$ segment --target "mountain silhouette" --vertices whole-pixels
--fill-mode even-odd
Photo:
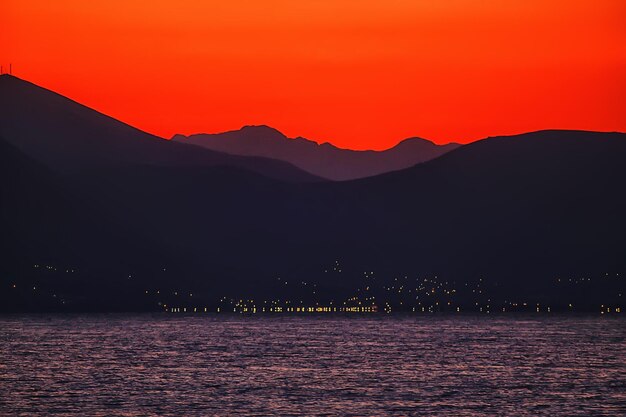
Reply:
[[[626,194],[622,191],[626,178],[626,134],[578,131],[548,130],[513,136],[488,138],[458,148],[432,160],[402,170],[351,181],[288,182],[233,164],[147,163],[142,154],[114,166],[112,162],[61,170],[36,149],[46,141],[18,146],[23,137],[26,142],[32,137],[15,135],[11,141],[0,139],[0,195],[2,199],[0,284],[8,288],[10,281],[29,286],[36,279],[31,266],[43,260],[76,267],[85,272],[80,281],[69,281],[62,289],[73,297],[77,309],[99,306],[106,310],[114,298],[119,308],[138,308],[133,294],[143,293],[146,288],[248,297],[296,297],[286,286],[276,289],[277,277],[292,282],[314,282],[327,299],[339,300],[363,282],[363,271],[375,271],[380,280],[435,275],[460,285],[484,278],[496,283],[499,294],[506,298],[550,297],[564,302],[572,296],[594,307],[591,291],[562,293],[547,285],[558,276],[589,276],[626,271]],[[341,261],[344,271],[340,276],[325,274],[329,262]],[[8,292],[0,292],[0,306],[17,306]],[[211,152],[192,145],[176,145],[199,153]],[[3,115],[3,132],[19,131],[4,128],[11,119]],[[46,112],[41,111],[36,120],[46,120]],[[56,116],[48,116],[48,125],[56,121]],[[108,140],[97,131],[92,136]],[[53,115],[60,110],[54,107],[48,110]]]
[[[52,262],[73,259],[92,267],[92,272],[111,270],[111,256],[115,257],[115,268],[136,266],[156,257],[167,257],[166,251],[154,244],[146,245],[146,238],[140,235],[131,222],[125,222],[122,228],[108,206],[101,207],[85,194],[76,194],[69,185],[71,181],[64,175],[58,174],[42,164],[34,160],[0,137],[0,198],[1,204],[0,219],[3,231],[0,240],[0,249],[3,261],[10,259],[13,266],[26,264],[30,265],[38,259]],[[5,267],[10,262],[4,262]]]
[[[399,170],[433,159],[459,146],[454,143],[443,145],[437,145],[427,140],[419,138],[406,139],[392,148],[382,151],[358,151],[338,148],[329,143],[320,144],[301,137],[290,139],[276,129],[266,126],[246,126],[238,130],[215,134],[175,135],[173,141],[197,145],[206,148],[235,155],[256,156],[266,157],[285,161],[315,175],[332,180],[347,180],[372,176],[387,172]]]
[[[257,157],[241,157],[207,150],[171,142],[139,130],[53,92],[8,74],[2,74],[0,78],[0,136],[26,154],[57,171],[72,172],[87,168],[140,164],[153,164],[165,166],[214,166],[221,165],[237,167],[287,181],[316,181],[320,179],[285,162]]]
[[[626,266],[619,253],[626,248],[626,222],[620,213],[626,208],[626,195],[618,191],[626,177],[626,166],[621,162],[626,155],[626,134],[549,130],[508,137],[490,138],[472,143],[434,160],[403,171],[383,175],[351,184],[351,192],[362,197],[360,203],[379,213],[385,213],[386,223],[378,236],[389,244],[390,257],[420,258],[419,253],[427,254],[428,260],[421,261],[433,264],[434,269],[450,269],[449,263],[462,270],[489,271],[514,276],[524,271],[537,277],[558,271],[588,271],[603,267],[613,270]]]

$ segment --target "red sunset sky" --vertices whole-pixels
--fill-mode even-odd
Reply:
[[[450,141],[466,142],[487,136],[550,128],[626,131],[626,0],[505,0],[501,1],[339,0],[318,1],[306,0],[105,0],[1,0],[0,5],[0,60],[5,69],[11,61],[16,75],[63,94],[149,132],[168,137],[176,133],[216,132],[235,129],[247,124],[268,124],[291,136],[302,136],[354,149],[386,149],[406,137],[419,136],[443,143]]]

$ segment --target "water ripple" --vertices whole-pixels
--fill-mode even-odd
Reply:
[[[66,316],[0,316],[0,416],[41,416],[249,415],[254,416],[280,415],[429,416],[441,415],[468,416],[494,415],[549,416],[626,415],[626,328],[624,319],[586,316],[512,316],[284,317],[129,315],[70,315]]]

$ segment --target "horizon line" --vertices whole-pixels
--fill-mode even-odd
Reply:
[[[496,134],[470,139],[466,141],[450,141],[443,143],[438,143],[430,139],[417,135],[406,137],[399,140],[392,146],[376,149],[367,148],[359,149],[343,147],[336,145],[330,141],[325,141],[308,138],[300,135],[293,137],[287,135],[280,129],[265,123],[259,124],[243,124],[238,128],[231,129],[210,133],[205,131],[187,134],[179,133],[175,133],[169,137],[151,132],[115,117],[54,90],[47,88],[27,79],[22,78],[11,73],[4,72],[0,74],[0,77],[10,77],[33,85],[39,88],[46,90],[117,121],[125,124],[145,133],[169,142],[176,136],[182,136],[186,138],[197,135],[218,135],[226,133],[237,132],[250,127],[261,127],[275,130],[288,140],[293,140],[302,139],[314,143],[319,146],[328,145],[340,150],[359,152],[384,152],[395,148],[404,142],[416,139],[427,141],[438,147],[453,145],[462,146],[490,138],[519,136],[526,134],[548,131],[592,132],[599,133],[615,133],[626,134],[626,132],[615,130],[594,130],[577,128],[573,129],[549,127],[525,131],[519,131],[500,134]]]

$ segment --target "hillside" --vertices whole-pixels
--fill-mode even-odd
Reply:
[[[43,111],[40,116],[41,126],[29,128],[19,123],[2,125],[3,132],[14,133],[13,139],[0,141],[2,215],[1,222],[2,273],[0,284],[9,288],[47,288],[46,301],[62,291],[77,306],[107,306],[107,300],[115,299],[117,308],[143,308],[174,300],[183,291],[212,304],[221,296],[324,302],[346,300],[368,291],[380,301],[402,296],[405,303],[416,302],[416,296],[402,293],[397,280],[421,280],[413,288],[424,298],[424,278],[450,288],[472,288],[480,279],[491,283],[494,291],[485,300],[536,300],[592,306],[623,294],[625,284],[614,277],[626,276],[626,194],[622,191],[626,178],[626,134],[551,130],[506,137],[487,138],[464,146],[411,168],[353,181],[292,182],[275,179],[238,165],[185,162],[186,152],[210,152],[191,145],[171,144],[148,136],[145,141],[158,141],[158,147],[176,145],[181,159],[152,161],[152,147],[137,146],[132,157],[121,156],[122,163],[116,164],[113,152],[100,161],[73,135],[63,148],[48,150],[72,164],[75,145],[93,164],[88,167],[77,164],[65,169],[38,149],[42,142],[30,133],[56,124],[58,107]],[[32,268],[44,263],[77,267],[82,273],[75,281],[54,274],[54,279]],[[584,277],[587,286],[564,289],[554,284],[561,276],[577,282]],[[138,302],[136,296],[157,288],[170,295]],[[104,143],[94,147],[108,153],[107,139],[96,129],[92,135]],[[587,280],[597,276],[612,277],[608,287]],[[99,124],[76,122],[86,132]],[[465,305],[476,305],[471,291],[464,298]],[[20,294],[31,305],[38,305],[27,292]],[[15,300],[8,292],[0,303]],[[116,144],[123,136],[111,136]]]
[[[0,136],[29,156],[56,171],[63,172],[76,172],[82,169],[98,167],[144,164],[167,166],[231,166],[255,172],[273,178],[294,182],[319,180],[319,178],[302,171],[285,162],[261,158],[235,156],[171,142],[139,130],[53,92],[8,74],[2,74],[0,78]]]

